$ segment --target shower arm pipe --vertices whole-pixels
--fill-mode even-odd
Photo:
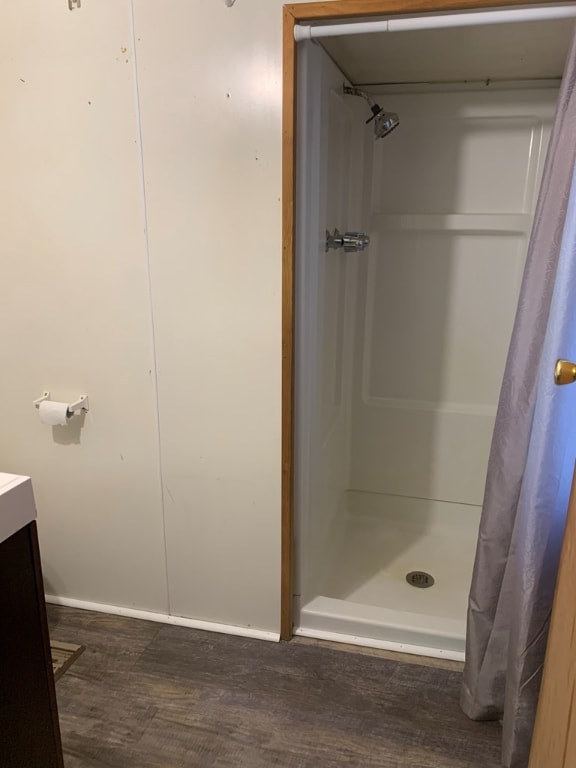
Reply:
[[[576,4],[556,6],[471,12],[450,14],[450,13],[369,21],[361,21],[341,24],[315,25],[305,25],[295,24],[294,34],[296,42],[318,38],[371,33],[409,31],[471,26],[517,22],[542,21],[570,18],[576,18]]]
[[[365,99],[371,108],[376,106],[374,99],[370,95],[364,91],[360,89],[355,86],[347,86],[345,83],[343,86],[343,93],[350,95],[354,95]]]

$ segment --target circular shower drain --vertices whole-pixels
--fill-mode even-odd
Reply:
[[[415,571],[409,572],[406,576],[406,580],[411,586],[419,588],[426,588],[430,587],[434,585],[435,581],[431,574],[421,571]]]

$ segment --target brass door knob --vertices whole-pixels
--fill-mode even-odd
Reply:
[[[554,374],[555,384],[560,385],[570,384],[576,381],[576,363],[561,359],[559,359],[556,364]]]

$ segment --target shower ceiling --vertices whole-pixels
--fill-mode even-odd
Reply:
[[[331,57],[354,84],[448,82],[560,78],[574,27],[574,19],[498,24],[480,26],[357,35],[323,38],[319,41]]]

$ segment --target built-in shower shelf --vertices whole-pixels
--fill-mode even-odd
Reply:
[[[485,234],[496,233],[529,234],[533,216],[526,214],[373,214],[373,224],[377,225],[379,230],[404,231],[432,231],[472,233],[481,233]]]

